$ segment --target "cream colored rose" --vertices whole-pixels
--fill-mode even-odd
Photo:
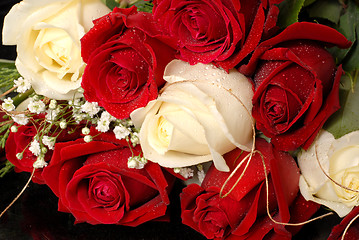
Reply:
[[[302,151],[298,156],[298,163],[302,174],[299,181],[300,190],[305,199],[313,201],[326,206],[332,209],[341,217],[345,216],[351,211],[353,207],[359,205],[359,193],[344,188],[338,185],[339,184],[350,189],[359,191],[359,131],[352,132],[336,140],[329,132],[322,130],[317,139],[307,151]],[[319,160],[322,167],[329,177],[337,183],[337,185],[324,174],[319,165],[317,159]]]
[[[163,78],[168,82],[163,89],[158,99],[150,102],[146,107],[138,109],[131,113],[131,117],[136,127],[141,127],[140,134],[140,143],[146,158],[165,167],[185,167],[213,160],[217,169],[221,171],[230,171],[222,155],[238,147],[246,151],[250,151],[252,144],[252,128],[253,120],[251,116],[253,90],[252,85],[246,77],[233,69],[228,73],[211,65],[198,64],[193,66],[179,60],[175,60],[167,65]]]
[[[81,57],[80,39],[92,26],[92,21],[97,18],[106,14],[110,11],[100,0],[24,0],[14,6],[5,18],[3,32],[3,43],[7,45],[17,45],[17,53],[16,66],[20,74],[25,78],[30,79],[32,86],[36,93],[55,99],[69,99],[73,98],[75,91],[81,84],[81,79],[85,65]]]

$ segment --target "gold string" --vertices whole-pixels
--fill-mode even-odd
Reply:
[[[31,180],[34,175],[36,169],[34,167],[30,177],[29,178],[27,182],[23,188],[20,192],[7,207],[1,212],[0,217],[1,218],[6,211],[14,204],[23,193],[26,189],[30,183]]]
[[[342,235],[341,240],[344,240],[346,234],[351,225],[353,224],[355,220],[359,218],[359,214],[357,215],[349,222],[344,231]]]
[[[303,222],[297,223],[286,223],[277,221],[271,216],[269,208],[269,188],[268,177],[266,167],[266,165],[264,161],[264,157],[262,153],[258,151],[261,157],[262,162],[264,170],[265,177],[266,193],[266,206],[267,214],[270,219],[270,220],[276,224],[287,226],[301,226],[314,221],[321,219],[330,215],[333,215],[333,212],[330,212],[314,218],[308,220]]]
[[[328,175],[323,168],[319,160],[319,158],[317,152],[317,144],[315,143],[314,147],[316,159],[319,166],[325,176],[332,182],[338,186],[347,190],[350,191],[354,192],[359,193],[359,191],[354,189],[352,189],[341,184],[337,182]],[[350,227],[357,218],[359,218],[359,214],[353,218],[348,224],[345,229],[342,235],[341,240],[344,240],[345,236],[345,235]]]
[[[18,87],[16,86],[13,87],[7,91],[1,94],[0,97],[1,98],[7,95],[13,91]]]

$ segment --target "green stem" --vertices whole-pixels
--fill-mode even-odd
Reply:
[[[31,89],[25,92],[26,93],[19,94],[15,97],[13,99],[13,103],[16,107],[25,100],[33,93],[34,93],[34,91],[31,87]]]

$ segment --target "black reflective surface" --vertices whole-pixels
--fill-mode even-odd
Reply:
[[[110,225],[91,225],[84,223],[74,225],[74,219],[71,214],[57,212],[57,198],[47,186],[31,183],[24,193],[18,200],[6,213],[0,220],[0,239],[53,239],[68,240],[76,239],[80,240],[84,239],[88,240],[97,239],[131,239],[135,240],[146,239],[185,239],[205,239],[199,233],[180,223],[179,194],[183,185],[177,183],[171,194],[171,206],[170,204],[171,219],[170,223],[166,222],[149,222],[135,228],[129,227]],[[10,173],[0,180],[0,209],[3,210],[17,195],[25,184],[29,176],[27,173]]]
[[[183,186],[181,183],[177,182],[171,194],[171,203],[170,207],[171,217],[171,222],[149,222],[134,228],[121,226],[109,225],[91,225],[84,223],[74,225],[74,219],[71,214],[63,213],[57,211],[57,198],[50,190],[47,186],[31,183],[24,193],[0,220],[0,239],[12,239],[59,240],[89,240],[102,239],[157,240],[171,239],[176,240],[202,240],[206,238],[185,225],[181,224],[179,204],[179,194]],[[25,184],[30,174],[26,173],[17,173],[13,172],[0,179],[0,207],[1,211],[15,198]],[[330,230],[339,220],[336,216],[332,216],[304,226],[300,233],[293,238],[294,240],[317,239],[326,239]],[[317,215],[321,214],[325,211],[319,211]]]

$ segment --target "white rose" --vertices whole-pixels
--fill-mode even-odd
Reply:
[[[185,167],[213,160],[217,169],[221,171],[230,171],[222,155],[237,147],[249,152],[252,145],[252,128],[253,120],[251,116],[253,90],[251,82],[243,75],[233,69],[228,73],[211,65],[199,64],[192,66],[185,62],[179,60],[175,60],[167,65],[163,78],[168,82],[163,89],[158,99],[150,102],[146,107],[137,109],[131,113],[131,117],[136,127],[140,127],[140,141],[144,157],[165,167]]]
[[[302,174],[299,181],[300,190],[305,199],[313,201],[326,206],[332,209],[341,217],[345,216],[351,211],[353,207],[359,205],[359,193],[344,188],[338,185],[339,184],[347,188],[359,191],[359,131],[352,132],[336,140],[329,132],[322,130],[316,140],[307,151],[302,151],[298,156],[298,163]],[[324,171],[333,181],[330,180],[323,172],[318,163],[318,159]]]
[[[29,79],[36,93],[55,99],[72,99],[76,90],[81,84],[81,79],[85,65],[81,57],[80,38],[93,26],[92,21],[97,18],[106,14],[110,11],[100,0],[25,0],[13,6],[4,21],[3,36],[3,43],[7,45],[17,45],[17,53],[16,66],[19,72],[24,78]]]

